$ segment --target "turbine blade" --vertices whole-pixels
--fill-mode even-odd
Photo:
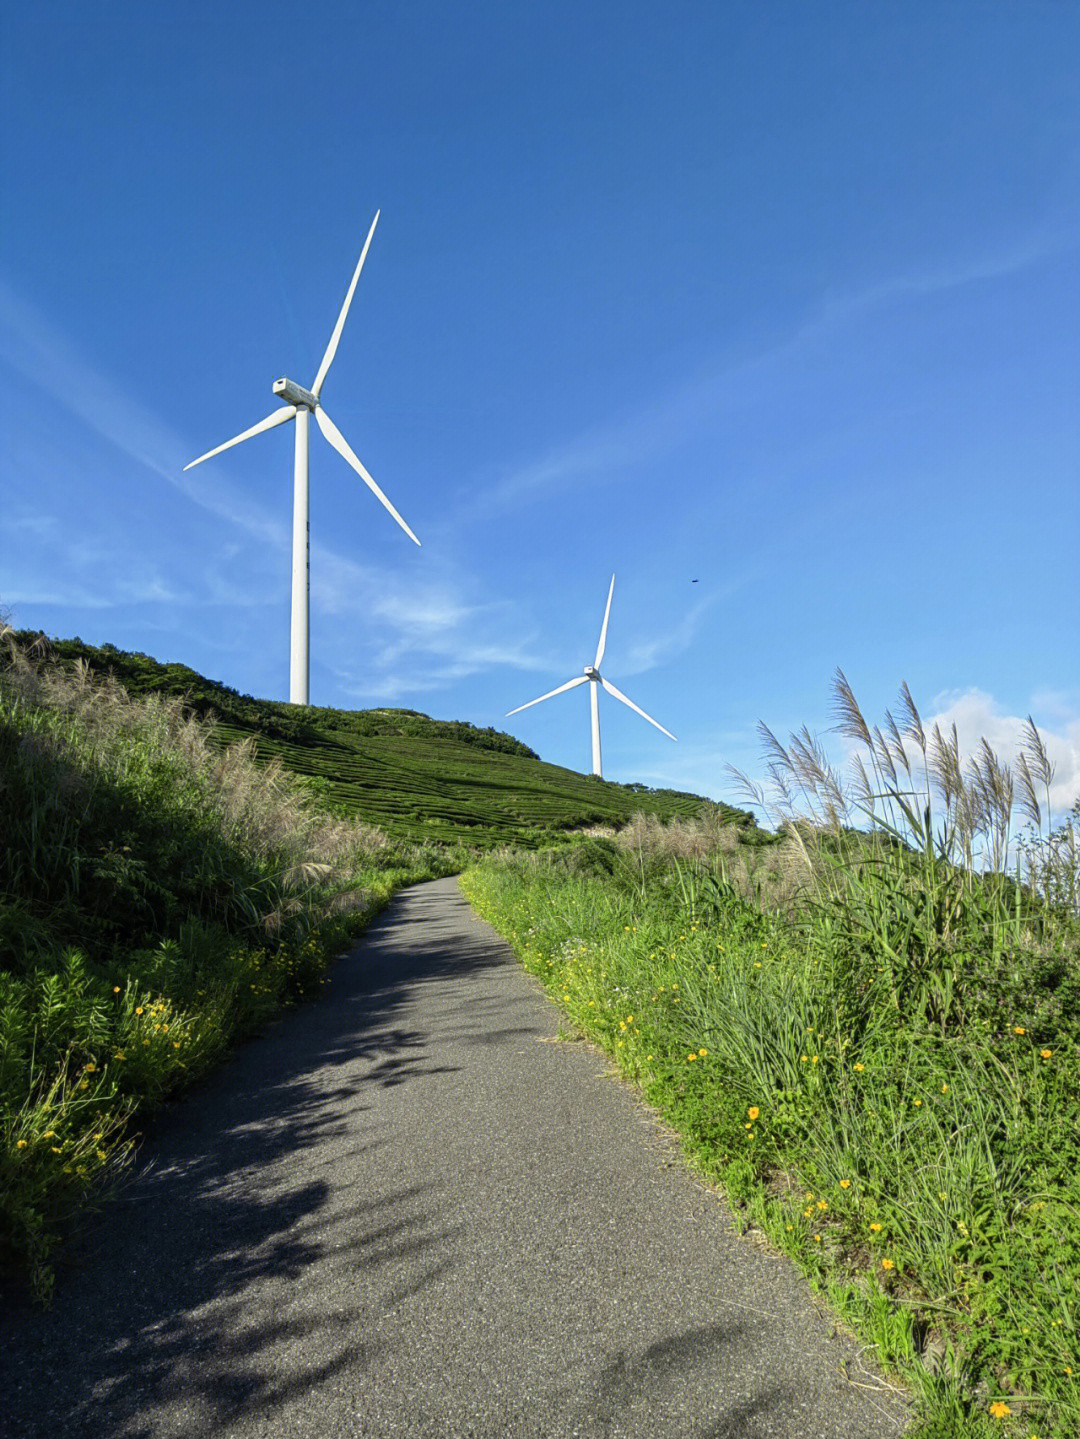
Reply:
[[[361,463],[321,405],[317,405],[314,413],[318,424],[324,436],[360,476],[401,527],[419,547],[421,543]]]
[[[588,677],[583,675],[573,679],[553,690],[509,712],[506,717],[510,716],[558,694],[588,682]]]
[[[201,456],[184,467],[185,471],[261,432],[272,428],[293,418],[296,413],[296,407],[291,405],[277,410],[265,419],[234,438]]]
[[[317,399],[323,383],[336,353],[340,338],[361,270],[363,266],[380,212],[377,211],[371,226],[335,327],[311,389]]]
[[[593,667],[599,669],[605,651],[607,630],[612,598],[615,577],[613,573],[611,581],[602,629]]]
[[[673,735],[621,692],[613,684],[601,677],[601,683],[607,692],[628,706],[671,739],[675,740],[677,738]]]

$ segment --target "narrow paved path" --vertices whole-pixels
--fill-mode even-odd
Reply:
[[[109,1439],[406,1436],[638,1436],[642,1439],[897,1438],[907,1413],[817,1312],[791,1266],[735,1235],[723,1204],[683,1166],[669,1138],[591,1047],[555,1042],[559,1016],[492,929],[474,916],[451,879],[402,893],[338,967],[319,1001],[284,1018],[172,1111],[142,1154],[140,1172],[117,1204],[93,1226],[77,1269],[62,1276],[51,1312],[0,1315],[0,1430],[14,1439]]]

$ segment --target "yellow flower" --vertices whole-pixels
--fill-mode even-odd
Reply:
[[[564,993],[563,998],[564,1001],[568,1001],[570,1000],[570,996],[568,993]]]
[[[697,1059],[697,1055],[694,1053],[690,1053],[687,1058],[687,1062],[693,1062]]]
[[[751,1106],[748,1110],[748,1116],[750,1120],[756,1120],[760,1114],[759,1108],[755,1106]]]
[[[1026,1029],[1022,1027],[1014,1027],[1014,1034],[1021,1036],[1026,1034]]]
[[[828,1202],[822,1199],[817,1201],[817,1208],[821,1211],[827,1211],[828,1207]]]
[[[943,1083],[941,1087],[941,1091],[943,1094],[948,1092],[950,1086],[946,1083]]]
[[[136,1015],[141,1015],[143,1012],[143,1006],[138,1006],[134,1011]]]
[[[819,1055],[815,1055],[811,1057],[811,1064],[817,1064],[819,1060]]]
[[[21,1149],[27,1147],[27,1142],[25,1139],[21,1139],[17,1141],[16,1148]]]
[[[808,1058],[805,1054],[801,1056],[801,1062],[806,1063],[804,1062],[808,1062]]]
[[[856,1072],[862,1072],[865,1067],[862,1063],[856,1063],[853,1067]]]
[[[874,1233],[880,1233],[883,1227],[881,1223],[875,1222],[869,1225],[870,1231]]]
[[[814,1241],[820,1243],[821,1241],[821,1235],[816,1233],[813,1237]]]
[[[989,1413],[996,1418],[1002,1418],[1010,1414],[1011,1410],[1009,1405],[1002,1401],[996,1401],[989,1406]]]
[[[46,1141],[55,1137],[55,1132],[51,1130],[44,1133],[43,1137]]]
[[[923,1102],[921,1099],[914,1099],[913,1103],[915,1107],[921,1107]]]
[[[883,1270],[890,1271],[895,1267],[894,1260],[885,1257],[881,1262]]]
[[[1045,1059],[1051,1057],[1052,1053],[1052,1049],[1047,1049],[1043,1048],[1040,1052],[1041,1057]]]
[[[838,1183],[842,1189],[848,1189],[851,1185],[851,1181],[848,1179],[843,1179]]]
[[[808,1207],[803,1211],[804,1217],[809,1217],[812,1215],[813,1211],[812,1207]]]
[[[699,1057],[707,1057],[708,1053],[707,1049],[701,1047],[698,1052]]]
[[[119,993],[121,992],[119,986],[114,986],[113,991],[114,994]]]

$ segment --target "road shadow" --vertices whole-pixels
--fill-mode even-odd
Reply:
[[[270,1413],[295,1387],[313,1388],[344,1366],[376,1362],[381,1348],[356,1298],[387,1267],[407,1259],[408,1287],[384,1288],[382,1303],[393,1304],[440,1280],[458,1227],[433,1186],[420,1180],[389,1186],[377,1199],[334,1188],[331,1170],[366,1153],[377,1161],[378,1138],[365,1135],[363,1116],[376,1089],[420,1084],[445,1070],[430,1057],[426,1034],[402,1022],[400,1012],[418,985],[444,983],[509,960],[484,932],[463,935],[437,919],[446,902],[424,886],[400,896],[331,971],[331,982],[311,1004],[285,1015],[230,1056],[213,1074],[155,1117],[119,1196],[88,1224],[59,1273],[53,1303],[43,1312],[15,1291],[0,1308],[0,1431],[13,1439],[213,1432],[238,1414]],[[305,1275],[316,1263],[326,1267],[332,1300],[304,1309],[295,1302]],[[174,1417],[165,1431],[143,1418],[164,1404]],[[289,1295],[292,1305],[267,1306],[267,1294]]]

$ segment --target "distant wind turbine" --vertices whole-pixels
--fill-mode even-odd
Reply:
[[[286,403],[262,421],[184,467],[185,471],[261,432],[295,419],[294,485],[290,673],[290,703],[307,705],[309,701],[309,511],[308,488],[309,415],[313,412],[324,437],[352,467],[406,533],[419,546],[419,540],[370,475],[319,402],[321,388],[335,356],[344,325],[379,216],[378,210],[371,226],[340,313],[310,391],[284,377],[273,382],[273,392]]]
[[[615,579],[613,574],[611,581],[599,642],[593,664],[585,666],[583,675],[571,680],[540,697],[509,712],[508,717],[563,692],[586,683],[590,683],[591,727],[593,770],[594,775],[602,777],[598,698],[598,687],[602,686],[611,695],[629,707],[674,741],[675,736],[649,716],[611,683],[600,674],[599,667],[603,658]]]

